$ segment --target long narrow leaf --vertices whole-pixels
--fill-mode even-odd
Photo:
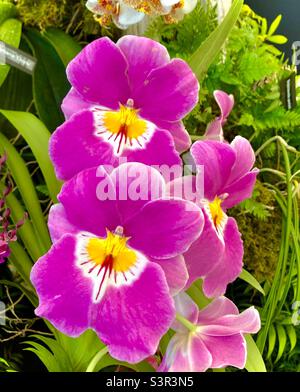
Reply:
[[[190,65],[197,77],[200,82],[202,80],[207,70],[216,58],[237,20],[241,10],[243,4],[243,0],[235,0],[228,13],[222,22],[210,35],[195,52],[191,57],[189,61]]]
[[[1,110],[0,111],[14,127],[15,127],[25,140],[31,149],[43,174],[45,180],[51,197],[53,202],[57,202],[57,195],[60,189],[61,185],[56,178],[53,167],[48,154],[48,145],[50,136],[50,132],[46,128],[44,124],[36,117],[32,113],[24,112]]]
[[[245,367],[246,368],[248,372],[266,372],[266,368],[263,359],[259,350],[256,344],[251,335],[246,335],[245,337],[247,345],[247,359]]]
[[[240,275],[239,274],[239,278],[243,280],[249,284],[260,292],[264,295],[265,295],[265,293],[263,289],[259,283],[254,276],[244,269],[242,269],[242,271]]]
[[[48,250],[51,245],[49,234],[37,195],[29,172],[23,160],[15,148],[4,135],[0,133],[0,152],[3,154],[5,150],[8,156],[7,163],[8,167],[17,186],[22,196],[24,203],[34,226],[37,240],[38,242],[40,240],[44,253]]]

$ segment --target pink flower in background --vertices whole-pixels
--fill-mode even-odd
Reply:
[[[181,59],[170,59],[167,50],[157,42],[144,37],[124,36],[116,44],[106,37],[98,39],[85,47],[82,51],[69,65],[67,69],[68,79],[73,86],[62,105],[67,121],[53,133],[50,144],[50,155],[54,164],[57,176],[65,181],[84,169],[104,164],[117,166],[121,157],[125,157],[129,161],[141,162],[150,165],[177,165],[181,163],[179,154],[190,147],[190,138],[181,121],[193,108],[198,100],[199,83],[188,65]]]
[[[209,297],[216,297],[224,294],[229,283],[234,281],[242,271],[243,245],[235,218],[227,217],[226,210],[236,205],[251,196],[258,172],[256,168],[252,169],[255,161],[255,156],[249,141],[239,136],[230,144],[210,140],[195,142],[191,149],[191,153],[195,163],[198,167],[202,166],[204,171],[192,178],[188,176],[179,178],[169,185],[170,193],[174,194],[175,185],[193,181],[195,189],[203,189],[198,183],[204,180],[204,198],[193,200],[202,207],[205,220],[204,228],[201,236],[192,245],[184,255],[189,274],[188,286],[197,279],[202,278],[204,294]]]
[[[127,163],[120,166],[109,175],[103,168],[98,169],[94,168],[83,171],[65,183],[58,197],[61,203],[51,208],[48,225],[54,245],[32,268],[31,279],[39,298],[39,304],[36,314],[49,320],[57,329],[70,336],[76,337],[89,328],[94,329],[104,343],[108,346],[110,354],[121,361],[138,362],[155,353],[160,339],[170,326],[175,316],[171,294],[178,292],[186,285],[187,273],[182,255],[199,236],[203,227],[203,216],[201,210],[188,201],[164,199],[165,191],[165,183],[158,171],[140,163]],[[142,198],[130,198],[131,192],[136,188],[143,194]],[[109,198],[104,197],[104,187],[110,190]],[[137,184],[136,180],[141,180],[141,190]]]
[[[214,93],[214,97],[221,111],[221,115],[209,124],[204,135],[206,140],[216,140],[222,142],[224,141],[223,126],[226,122],[228,117],[233,109],[234,103],[234,99],[233,95],[229,95],[221,90],[216,90]]]
[[[234,366],[241,369],[245,367],[247,355],[246,341],[243,334],[257,333],[260,328],[260,319],[258,311],[252,307],[240,313],[232,301],[224,297],[220,297],[216,299],[203,309],[199,311],[198,307],[187,294],[182,293],[175,297],[176,310],[190,323],[190,329],[177,321],[173,324],[172,328],[176,331],[175,335],[171,338],[164,357],[162,363],[159,368],[160,371],[179,372],[203,372],[210,368],[222,368],[228,366]]]

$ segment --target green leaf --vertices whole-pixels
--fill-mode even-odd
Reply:
[[[271,36],[273,35],[278,28],[280,24],[282,19],[282,15],[278,15],[274,21],[272,23],[269,29],[268,35]]]
[[[44,253],[51,247],[51,243],[48,231],[39,201],[28,169],[23,160],[15,148],[7,139],[4,135],[0,133],[0,154],[6,152],[8,156],[7,163],[8,167],[21,195],[34,227],[36,236],[36,241],[40,242]]]
[[[7,361],[0,357],[0,363],[4,364],[5,366],[9,367],[9,365]]]
[[[229,11],[222,22],[210,35],[203,43],[194,53],[190,58],[189,63],[192,69],[200,82],[203,79],[207,70],[216,58],[237,20],[241,10],[243,4],[243,0],[235,0]]]
[[[264,295],[265,295],[265,293],[262,287],[259,282],[258,282],[254,276],[244,269],[242,269],[242,271],[240,275],[239,274],[239,278],[243,280],[249,284]]]
[[[246,368],[248,372],[266,372],[266,368],[263,359],[259,350],[256,344],[251,335],[245,335],[245,337],[247,345],[247,359],[245,367]]]
[[[60,57],[65,66],[69,65],[68,64],[82,49],[79,43],[70,36],[64,32],[56,28],[50,27],[43,34],[44,37],[48,39]]]
[[[276,363],[279,361],[283,354],[286,346],[287,340],[287,336],[285,330],[285,329],[282,325],[278,324],[279,325],[276,325],[277,332],[279,345],[278,350],[277,356],[274,363]]]
[[[0,41],[2,41],[14,47],[18,47],[20,43],[22,30],[22,24],[19,20],[15,19],[6,19],[0,26]],[[10,66],[6,65],[0,65],[0,86],[2,85],[6,78],[10,69]]]
[[[297,335],[294,326],[290,325],[289,324],[286,328],[286,331],[289,338],[290,344],[290,352],[292,352],[296,346],[297,340]]]
[[[271,356],[274,350],[276,342],[276,332],[275,328],[273,324],[271,324],[268,333],[268,350],[267,354],[266,359],[269,359]]]
[[[4,2],[0,2],[0,26],[6,19],[15,17],[17,13],[17,11],[15,5],[10,2],[2,1]]]
[[[35,157],[42,172],[49,191],[49,193],[53,202],[57,202],[57,194],[59,193],[61,185],[56,178],[53,167],[49,157],[48,148],[50,133],[39,119],[32,114],[27,112],[21,112],[0,110],[0,114],[1,112],[19,132],[25,140],[31,149]]]
[[[62,61],[54,48],[49,41],[38,32],[34,30],[29,30],[26,34],[29,44],[32,49],[34,55],[37,59],[37,64],[34,71],[33,78],[33,92],[36,109],[40,118],[51,132],[55,130],[64,120],[63,114],[60,108],[63,99],[69,90],[70,86],[66,78],[65,67]]]
[[[274,35],[272,36],[267,38],[268,41],[276,44],[284,44],[289,41],[288,40],[287,37],[286,37],[282,35]]]

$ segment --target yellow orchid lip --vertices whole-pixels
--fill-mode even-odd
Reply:
[[[118,111],[112,111],[108,110],[106,111],[96,108],[94,109],[95,129],[96,127],[95,135],[103,138],[113,146],[114,152],[117,156],[121,155],[125,148],[134,149],[143,149],[145,145],[151,138],[155,128],[153,124],[139,117],[139,109],[134,108],[133,101],[129,99],[126,105],[120,104]]]
[[[123,228],[117,227],[114,232],[106,230],[106,238],[96,237],[91,234],[82,233],[79,237],[77,253],[78,266],[83,271],[85,276],[91,278],[94,283],[93,297],[95,302],[99,302],[105,293],[106,289],[109,285],[118,286],[131,283],[138,278],[145,265],[145,260],[142,255],[128,246],[129,237],[123,236]]]

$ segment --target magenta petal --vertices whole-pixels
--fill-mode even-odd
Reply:
[[[166,193],[169,197],[173,198],[175,197],[194,202],[197,202],[198,198],[201,193],[202,189],[197,189],[197,185],[196,180],[196,176],[190,175],[186,175],[188,176],[179,177],[174,180],[167,183],[166,188]]]
[[[156,352],[160,339],[166,332],[170,326],[175,316],[175,311],[173,301],[169,293],[165,278],[160,267],[153,263],[149,263],[138,280],[131,285],[126,285],[116,288],[110,287],[99,305],[95,309],[93,315],[93,321],[92,325],[103,342],[108,345],[109,353],[118,360],[133,363],[139,362]]]
[[[225,251],[221,260],[216,266],[205,278],[203,284],[203,288],[204,294],[208,297],[216,297],[224,294],[228,284],[234,281],[241,273],[243,264],[243,245],[236,221],[230,217],[227,222],[224,231]]]
[[[151,262],[152,261],[160,265],[164,273],[170,290],[170,294],[173,296],[177,294],[185,288],[188,278],[188,274],[187,270],[183,256],[180,255],[169,259],[157,259],[151,258]]]
[[[142,85],[144,81],[152,69],[160,67],[166,64],[171,60],[165,47],[157,42],[148,38],[129,35],[126,35],[117,42],[117,46],[120,48],[127,60],[128,64],[128,77],[132,93],[134,98],[135,93]]]
[[[169,64],[156,69],[152,70],[145,81],[143,86],[134,98],[137,103],[137,107],[141,108],[141,116],[146,118],[155,123],[155,119],[170,121],[177,121],[181,119],[194,108],[198,100],[199,83],[187,63],[179,59],[173,59]]]
[[[85,331],[88,327],[89,322],[88,318],[92,295],[92,285],[90,280],[84,277],[79,268],[75,266],[74,256],[76,240],[74,236],[66,235],[53,245],[49,252],[38,260],[32,269],[31,276],[31,280],[37,292],[39,299],[39,305],[35,312],[38,316],[43,317],[50,321],[58,330],[70,336],[74,337],[78,336]]]
[[[234,165],[232,168],[230,176],[228,180],[228,184],[235,182],[238,179],[243,176],[251,170],[255,162],[255,154],[249,141],[241,136],[236,136],[230,145],[236,153],[236,160]]]
[[[155,124],[160,128],[169,131],[172,136],[174,140],[175,146],[177,150],[180,154],[186,151],[190,148],[191,144],[191,140],[190,136],[185,127],[182,121],[172,122],[165,121],[156,119]]]
[[[225,297],[219,297],[215,299],[203,309],[199,311],[198,322],[199,325],[204,325],[215,324],[216,320],[217,319],[223,316],[230,315],[238,315],[239,313],[238,309],[232,301]]]
[[[238,204],[246,199],[251,197],[253,192],[257,176],[259,173],[259,169],[254,169],[245,175],[234,183],[229,185],[224,188],[224,193],[228,193],[229,196],[222,202],[222,207],[226,208],[230,208]]]
[[[217,91],[214,91],[214,97],[221,111],[221,117],[223,121],[228,117],[232,110],[234,105],[234,97],[231,95],[229,95],[223,91],[219,90],[215,90]]]
[[[205,197],[209,200],[213,200],[218,195],[222,194],[224,185],[227,183],[231,170],[236,158],[235,152],[231,147],[231,146],[224,143],[209,140],[207,141],[196,141],[191,148],[191,153],[195,161],[196,165],[204,165],[204,191]]]
[[[110,177],[113,184],[116,190],[117,199],[117,207],[121,220],[121,224],[126,224],[127,221],[134,216],[139,213],[143,206],[149,202],[149,201],[157,199],[163,196],[165,192],[165,182],[158,170],[140,163],[134,162],[132,163],[124,163],[112,171]]]
[[[76,234],[81,230],[79,228],[69,222],[68,218],[67,218],[65,210],[62,204],[56,204],[51,207],[49,212],[48,221],[48,226],[51,238],[53,243],[57,241],[65,234]]]
[[[99,167],[83,171],[64,184],[58,198],[63,205],[65,209],[68,220],[74,225],[83,231],[87,231],[102,237],[106,236],[106,229],[114,231],[120,223],[115,200],[115,188],[110,178],[103,168]],[[107,194],[102,193],[105,188]],[[106,196],[110,198],[105,200]]]
[[[94,41],[85,47],[69,64],[67,68],[67,72],[68,78],[73,87],[88,101],[94,102],[103,106],[113,109],[118,109],[120,102],[125,104],[130,95],[128,81],[126,74],[128,65],[124,55],[118,47],[107,36]]]
[[[195,325],[198,321],[199,309],[197,305],[190,297],[187,293],[183,292],[182,292],[175,296],[174,301],[175,299],[175,304],[176,312]],[[172,330],[173,329],[177,331],[183,331],[187,334],[187,330],[185,326],[181,323],[177,321],[175,321],[172,326]]]
[[[190,246],[200,235],[203,227],[203,215],[200,209],[194,204],[190,202],[181,200],[156,200],[150,202],[132,219],[126,224],[126,235],[132,237],[129,241],[130,245],[135,249],[139,250],[146,255],[155,258],[170,258],[176,256],[185,252]]]
[[[94,122],[92,112],[85,110],[73,116],[55,131],[50,140],[50,145],[49,150],[50,156],[55,168],[56,174],[59,179],[65,180],[69,179],[82,170],[102,164],[114,165],[115,161],[111,145],[100,138],[94,135]]]
[[[213,324],[201,327],[201,331],[204,335],[215,336],[228,336],[233,335],[239,333],[243,333],[250,334],[257,333],[261,327],[260,318],[258,311],[252,306],[240,314],[230,314],[224,315],[214,320],[210,320]],[[202,316],[200,314],[199,318]]]
[[[211,222],[204,211],[205,222],[202,234],[200,236],[191,246],[188,251],[184,255],[189,275],[189,279],[187,285],[188,288],[193,282],[201,277],[202,278],[206,276],[218,266],[223,255],[224,251],[224,244],[219,237],[216,232],[216,231]]]
[[[176,176],[181,175],[182,171],[182,162],[180,158],[179,153],[176,151],[172,137],[168,132],[164,130],[156,129],[151,139],[146,145],[146,149],[140,149],[134,150],[128,149],[123,152],[122,157],[126,158],[130,162],[140,162],[152,166],[159,168],[160,167],[164,167],[168,169],[174,167],[176,172]],[[164,174],[162,169],[161,171],[163,175]]]
[[[203,342],[212,356],[211,368],[220,368],[228,366],[234,366],[241,369],[245,367],[247,352],[246,347],[246,343],[244,337],[240,334],[229,336],[221,336],[217,337],[209,336],[202,336]]]
[[[61,108],[64,114],[66,119],[68,119],[74,114],[78,113],[83,110],[88,109],[92,106],[93,106],[93,104],[84,99],[74,88],[71,88],[69,92],[64,99],[62,103]]]
[[[196,335],[192,336],[192,337],[187,334],[180,334],[178,333],[173,336],[169,343],[165,356],[161,365],[158,370],[164,372],[204,372],[211,367],[212,361],[212,356],[201,339]]]
[[[221,142],[225,141],[224,140],[224,135],[222,126],[222,122],[220,118],[218,118],[214,120],[208,125],[204,135],[204,139],[207,140],[213,140]]]

